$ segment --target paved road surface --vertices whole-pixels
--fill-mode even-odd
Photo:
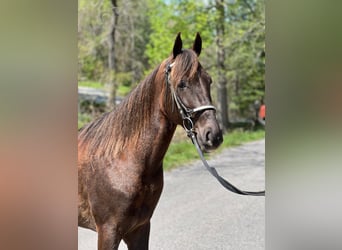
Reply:
[[[162,195],[151,222],[150,250],[201,250],[205,249],[250,250],[265,250],[265,198],[240,196],[227,191],[206,171],[199,160],[188,166],[176,169],[165,173],[164,177],[165,181],[164,188]],[[264,167],[265,141],[261,140],[233,148],[226,149],[209,160],[209,164],[217,169],[220,175],[232,182],[236,186],[244,190],[253,191],[263,190],[265,185]],[[96,233],[79,227],[79,237],[78,250],[85,250],[96,249],[97,239]],[[127,249],[122,241],[119,249]]]

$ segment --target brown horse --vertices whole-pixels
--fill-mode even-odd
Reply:
[[[198,33],[191,49],[182,49],[182,40],[178,33],[171,56],[163,61],[146,79],[141,82],[119,106],[81,129],[78,138],[78,163],[79,209],[78,220],[79,226],[91,229],[98,232],[98,249],[117,249],[121,240],[125,241],[129,249],[148,249],[150,226],[150,220],[161,194],[163,186],[163,159],[175,131],[177,125],[189,124],[193,125],[202,150],[211,150],[217,148],[222,141],[222,134],[215,116],[215,110],[211,103],[210,88],[211,78],[198,61],[202,46],[201,38]],[[191,116],[185,118],[179,112],[182,108],[186,111],[192,110]]]

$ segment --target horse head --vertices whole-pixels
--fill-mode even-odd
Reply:
[[[216,118],[216,108],[212,105],[212,101],[210,91],[212,80],[210,76],[201,65],[198,58],[201,52],[202,46],[201,36],[197,33],[195,40],[191,49],[183,49],[181,37],[179,32],[176,38],[171,56],[165,61],[165,78],[167,91],[166,94],[171,97],[166,103],[165,108],[169,118],[176,124],[182,125],[187,131],[191,130],[195,132],[202,150],[207,151],[215,149],[222,143],[222,132]]]

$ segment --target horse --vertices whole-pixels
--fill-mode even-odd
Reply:
[[[191,124],[202,149],[208,151],[216,149],[222,142],[222,132],[216,118],[216,112],[213,106],[210,91],[212,80],[210,76],[201,65],[198,58],[202,49],[202,39],[197,32],[192,48],[183,49],[181,35],[178,33],[169,57],[159,65],[117,106],[111,111],[104,114],[79,130],[78,139],[78,225],[98,232],[98,250],[117,249],[122,240],[126,243],[129,250],[141,250],[148,249],[150,229],[150,221],[163,189],[163,159],[178,125],[187,127]],[[190,114],[184,118],[184,112]]]

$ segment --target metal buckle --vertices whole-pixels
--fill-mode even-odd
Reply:
[[[183,126],[185,130],[188,134],[194,132],[193,127],[194,129],[194,125],[193,122],[190,117],[184,117],[183,120]]]

